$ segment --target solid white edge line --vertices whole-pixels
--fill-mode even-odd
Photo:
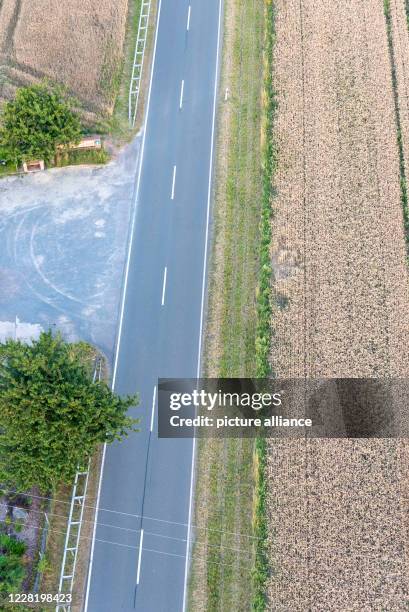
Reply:
[[[200,320],[197,377],[199,380],[201,371],[201,360],[202,340],[205,298],[209,231],[210,213],[212,194],[214,147],[214,142],[216,118],[217,99],[219,72],[219,63],[222,13],[223,0],[219,0],[218,32],[217,37],[217,43],[216,64],[213,107],[211,145],[209,168],[208,197],[207,204],[207,213],[205,243],[202,284],[201,311]],[[196,444],[196,439],[194,436],[192,446],[191,473],[187,539],[186,548],[185,568],[183,602],[183,612],[186,612],[190,554],[191,523],[192,517],[195,468]]]
[[[156,396],[157,388],[155,384],[154,388],[152,406],[151,421],[150,425],[150,429],[151,433],[153,431],[154,421],[155,412]]]
[[[164,306],[165,302],[166,287],[167,275],[167,267],[165,267],[164,270],[163,282],[162,295],[161,305]]]
[[[190,4],[188,8],[188,12],[187,23],[186,30],[189,31],[190,27],[191,8],[191,6]]]
[[[173,168],[172,188],[171,191],[171,200],[174,200],[175,192],[176,173],[176,164]]]
[[[143,539],[144,531],[145,530],[141,529],[140,538],[139,553],[138,558],[137,577],[136,584],[139,585],[140,579],[141,564],[142,552]]]
[[[156,53],[161,10],[162,0],[159,0],[154,44],[151,69],[146,112],[143,129],[143,136],[141,149],[135,198],[134,211],[131,228],[130,241],[128,248],[127,262],[126,266],[124,284],[121,307],[118,334],[118,339],[116,349],[113,374],[111,388],[114,390],[115,385],[120,345],[122,330],[124,311],[131,255],[132,248],[137,205],[138,200],[141,176],[146,135],[146,131],[149,113],[152,86]],[[89,598],[95,546],[95,541],[98,518],[100,498],[101,494],[106,452],[106,445],[104,443],[97,497],[95,520],[93,531],[91,550],[88,572],[86,595],[84,607],[84,612],[88,612]]]
[[[184,80],[182,80],[181,85],[180,97],[180,101],[179,108],[182,109],[183,105],[184,87]]]

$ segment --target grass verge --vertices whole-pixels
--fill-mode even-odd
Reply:
[[[76,578],[74,582],[72,596],[72,612],[80,612],[83,608],[88,578],[88,574],[93,533],[94,523],[96,519],[96,505],[102,458],[102,446],[91,460],[86,498],[79,546],[77,555],[76,570]]]
[[[142,0],[130,0],[128,7],[128,14],[124,47],[124,56],[121,77],[113,113],[106,126],[104,126],[105,130],[121,140],[128,140],[131,136],[128,118],[128,94],[134,55],[135,45],[137,37],[139,20],[142,2]]]
[[[55,167],[63,167],[73,165],[98,164],[105,164],[109,161],[110,157],[108,153],[104,148],[99,150],[78,150],[68,151],[63,154],[59,154],[56,159]]]
[[[215,187],[214,234],[209,281],[209,299],[204,366],[206,376],[226,377],[263,375],[259,364],[268,363],[269,349],[270,318],[268,309],[270,297],[270,277],[267,273],[270,244],[270,163],[273,150],[264,134],[270,124],[264,117],[268,106],[262,98],[265,76],[270,66],[263,65],[266,37],[266,20],[269,16],[269,3],[252,0],[244,4],[238,0],[225,0],[224,45],[221,88],[217,145],[217,165]],[[260,598],[261,577],[266,567],[256,540],[265,528],[265,498],[261,494],[264,485],[265,449],[264,441],[240,438],[201,440],[198,445],[195,527],[190,594],[190,609],[249,611]],[[264,341],[262,354],[260,338],[262,329]],[[259,322],[262,310],[265,318]]]
[[[256,546],[255,565],[253,573],[253,596],[252,607],[254,611],[261,612],[266,610],[267,603],[266,588],[269,571],[269,562],[267,550],[267,538],[268,534],[267,525],[267,508],[266,504],[267,494],[267,480],[266,476],[267,458],[267,445],[265,439],[260,438],[256,440],[255,448],[256,464],[256,483],[255,498],[254,521],[254,534],[256,538]]]
[[[128,100],[130,81],[131,77],[140,16],[141,12],[142,0],[131,0],[129,3],[128,15],[125,39],[123,67],[112,117],[105,123],[100,125],[101,131],[111,134],[120,143],[124,143],[129,141],[141,126],[143,118],[146,93],[153,45],[154,31],[154,25],[156,20],[157,0],[151,0],[151,7],[148,33],[145,50],[144,64],[143,68],[141,86],[140,85],[141,94],[139,98],[138,111],[134,129],[129,126],[128,111]]]
[[[270,362],[271,340],[271,321],[272,309],[271,286],[272,276],[271,253],[271,223],[273,211],[272,203],[274,195],[274,188],[273,179],[276,167],[277,159],[274,137],[274,118],[277,106],[276,97],[273,81],[273,54],[275,38],[275,29],[274,0],[266,0],[266,21],[264,63],[265,68],[264,85],[264,119],[263,132],[265,136],[263,155],[263,184],[260,232],[259,286],[257,304],[257,325],[255,346],[256,350],[256,373],[259,378],[268,377],[271,373]]]
[[[264,121],[263,132],[265,136],[263,155],[263,181],[262,212],[260,232],[260,259],[259,288],[257,306],[256,358],[256,369],[257,377],[264,378],[271,375],[270,358],[272,328],[271,324],[272,308],[271,286],[272,278],[271,251],[271,224],[273,212],[274,184],[274,177],[277,161],[277,155],[274,136],[274,120],[277,107],[276,93],[274,88],[273,73],[275,34],[275,13],[274,0],[266,0],[266,14],[264,68]],[[257,439],[255,445],[256,467],[255,509],[254,516],[254,534],[256,538],[256,550],[255,567],[253,575],[253,609],[258,612],[266,610],[267,603],[266,588],[270,567],[267,549],[267,538],[268,534],[266,498],[267,492],[267,445],[265,439]]]

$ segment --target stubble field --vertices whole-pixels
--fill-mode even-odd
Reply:
[[[4,0],[0,5],[0,36],[1,40],[0,97],[6,98],[12,95],[16,87],[46,78],[62,83],[71,91],[90,114],[105,114],[112,111],[117,87],[122,73],[122,56],[128,4],[127,0],[117,0],[113,3],[106,0],[68,0],[59,3],[48,0]]]
[[[275,86],[278,93],[278,111],[275,124],[278,154],[274,208],[272,257],[275,280],[274,336],[271,359],[274,373],[281,377],[406,377],[409,372],[409,288],[402,206],[409,146],[408,93],[408,35],[403,0],[391,0],[392,58],[382,0],[276,0]],[[269,609],[280,611],[329,610],[405,610],[409,601],[407,555],[408,550],[407,443],[395,440],[297,440],[269,443],[268,471],[270,476],[269,497],[270,553],[273,572],[269,582]],[[401,161],[398,140],[399,125],[401,129]]]

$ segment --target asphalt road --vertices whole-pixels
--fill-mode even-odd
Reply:
[[[157,418],[153,415],[155,388],[159,377],[195,377],[197,373],[203,306],[205,264],[208,235],[211,169],[222,0],[162,0],[159,15],[157,39],[137,196],[136,213],[126,278],[126,288],[120,322],[120,339],[114,376],[114,391],[123,394],[140,393],[140,406],[134,413],[142,417],[141,431],[124,442],[107,448],[100,495],[98,519],[94,540],[86,608],[88,612],[115,612],[119,610],[149,612],[178,612],[183,610],[186,587],[186,560],[191,492],[192,440],[158,440],[157,435]]]

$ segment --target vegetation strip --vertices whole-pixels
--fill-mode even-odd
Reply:
[[[142,0],[131,0],[128,5],[128,11],[123,52],[123,57],[121,75],[112,116],[105,121],[100,122],[101,129],[105,132],[111,132],[117,139],[127,141],[134,134],[134,130],[130,130],[128,118],[128,94],[134,56],[135,43],[137,38],[139,19],[141,11]]]
[[[271,234],[272,202],[274,194],[273,179],[277,158],[273,132],[274,118],[277,104],[273,81],[273,53],[275,37],[274,18],[274,0],[266,0],[265,65],[265,81],[264,86],[265,102],[265,123],[263,130],[265,137],[265,142],[263,154],[263,180],[262,215],[260,229],[260,275],[257,308],[256,357],[256,376],[262,378],[271,375],[270,359],[271,341],[271,319],[272,309],[271,286],[272,276],[271,253]]]
[[[237,0],[226,0],[223,61],[217,143],[217,172],[215,189],[214,232],[210,273],[204,369],[207,376],[224,377],[254,376],[256,372],[255,345],[257,322],[257,287],[259,282],[260,224],[262,209],[262,123],[263,55],[265,16],[264,2],[254,0],[244,3]],[[196,497],[195,536],[190,590],[191,608],[205,610],[248,610],[252,608],[255,553],[254,532],[255,443],[253,439],[231,439],[203,440],[199,441]]]
[[[263,190],[260,249],[260,283],[257,307],[256,366],[257,377],[263,378],[271,374],[270,362],[272,301],[271,292],[272,273],[271,256],[271,223],[273,211],[272,203],[274,195],[273,179],[277,161],[277,155],[274,136],[274,119],[277,106],[276,97],[273,80],[273,55],[275,39],[275,13],[274,0],[266,0],[265,57],[264,63],[265,69],[264,95],[265,113],[264,125],[265,141],[263,155]],[[266,588],[270,568],[267,550],[267,509],[266,505],[267,479],[266,471],[267,467],[267,445],[265,439],[257,439],[255,447],[256,463],[256,478],[254,532],[256,539],[256,555],[254,577],[253,609],[259,612],[266,610],[267,599]]]
[[[399,106],[397,76],[394,47],[393,44],[393,35],[392,20],[390,4],[390,0],[384,0],[384,13],[386,21],[387,36],[392,79],[393,94],[397,135],[397,140],[399,159],[401,202],[402,206],[407,254],[409,257],[409,217],[408,194],[403,145],[400,113]],[[409,3],[405,0],[405,9],[409,21]]]

